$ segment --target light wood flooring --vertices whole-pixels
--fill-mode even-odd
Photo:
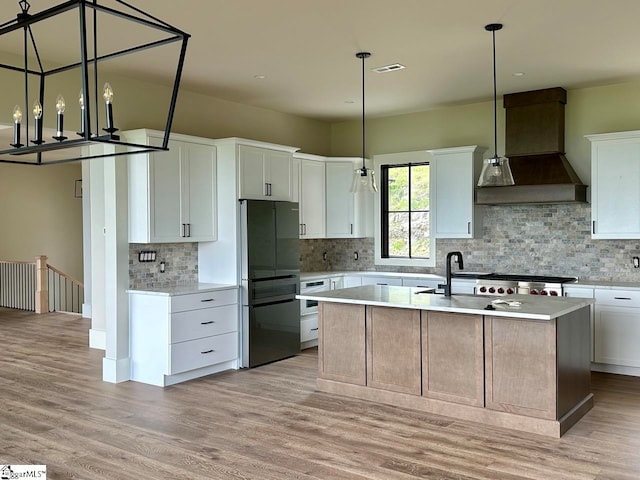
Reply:
[[[47,464],[49,479],[262,479],[435,479],[442,480],[501,479],[640,480],[640,378],[593,373],[592,382],[596,406],[560,440],[526,434],[315,392],[317,353],[312,350],[294,358],[255,369],[224,373],[163,389],[133,382],[115,385],[101,382],[102,352],[87,348],[89,322],[76,316],[61,314],[39,315],[0,309],[0,464]]]

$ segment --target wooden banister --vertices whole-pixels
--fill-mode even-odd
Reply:
[[[58,269],[49,264],[47,264],[49,270],[53,271],[54,272],[64,278],[68,280],[74,285],[79,286],[84,289],[84,287],[83,283],[64,273]]]
[[[47,278],[48,273],[47,270],[48,267],[46,255],[41,255],[36,257],[36,288],[35,309],[35,313],[40,314],[49,312],[49,298]]]

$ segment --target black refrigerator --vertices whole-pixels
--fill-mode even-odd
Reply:
[[[240,200],[241,228],[242,315],[241,354],[243,367],[254,367],[296,355],[300,350],[300,302],[295,297],[299,292],[300,255],[299,236],[299,209],[297,203],[290,202],[255,200]]]

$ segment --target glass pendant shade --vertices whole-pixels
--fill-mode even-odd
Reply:
[[[362,125],[362,167],[355,169],[353,175],[351,187],[350,189],[351,193],[371,192],[372,193],[378,192],[378,189],[375,178],[374,170],[366,168],[365,159],[366,158],[365,149],[366,144],[365,139],[365,83],[365,59],[370,57],[372,53],[366,52],[358,52],[355,57],[361,60],[362,78],[362,115],[361,119]]]
[[[508,158],[502,157],[494,157],[484,160],[482,170],[478,184],[479,187],[500,186],[507,186],[515,184],[509,164]]]
[[[350,190],[351,193],[359,193],[363,192],[372,193],[378,192],[378,188],[376,183],[374,171],[365,167],[354,170],[352,182]]]
[[[499,156],[497,152],[497,98],[496,75],[496,61],[495,32],[501,30],[504,25],[497,23],[485,25],[485,30],[492,33],[493,59],[493,94],[494,124],[494,153],[493,157],[484,160],[482,169],[478,183],[478,187],[509,186],[515,184],[509,163],[508,158]]]

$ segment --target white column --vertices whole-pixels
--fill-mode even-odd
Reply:
[[[115,383],[130,380],[128,295],[126,291],[129,283],[128,242],[128,202],[127,161],[125,156],[109,157],[102,160],[104,167],[104,238],[105,320],[106,345],[103,363],[103,380]]]
[[[84,162],[89,164],[89,175],[88,188],[90,220],[89,226],[90,232],[89,258],[91,285],[90,295],[91,315],[91,328],[89,332],[89,347],[104,350],[106,342],[105,331],[105,306],[106,302],[105,295],[105,200],[104,177],[104,159],[93,159]]]
[[[82,215],[83,219],[82,223],[83,227],[83,270],[84,300],[82,306],[82,316],[85,318],[92,318],[91,303],[92,288],[91,259],[91,207],[90,184],[90,160],[82,161]],[[90,340],[90,347],[92,346]]]

